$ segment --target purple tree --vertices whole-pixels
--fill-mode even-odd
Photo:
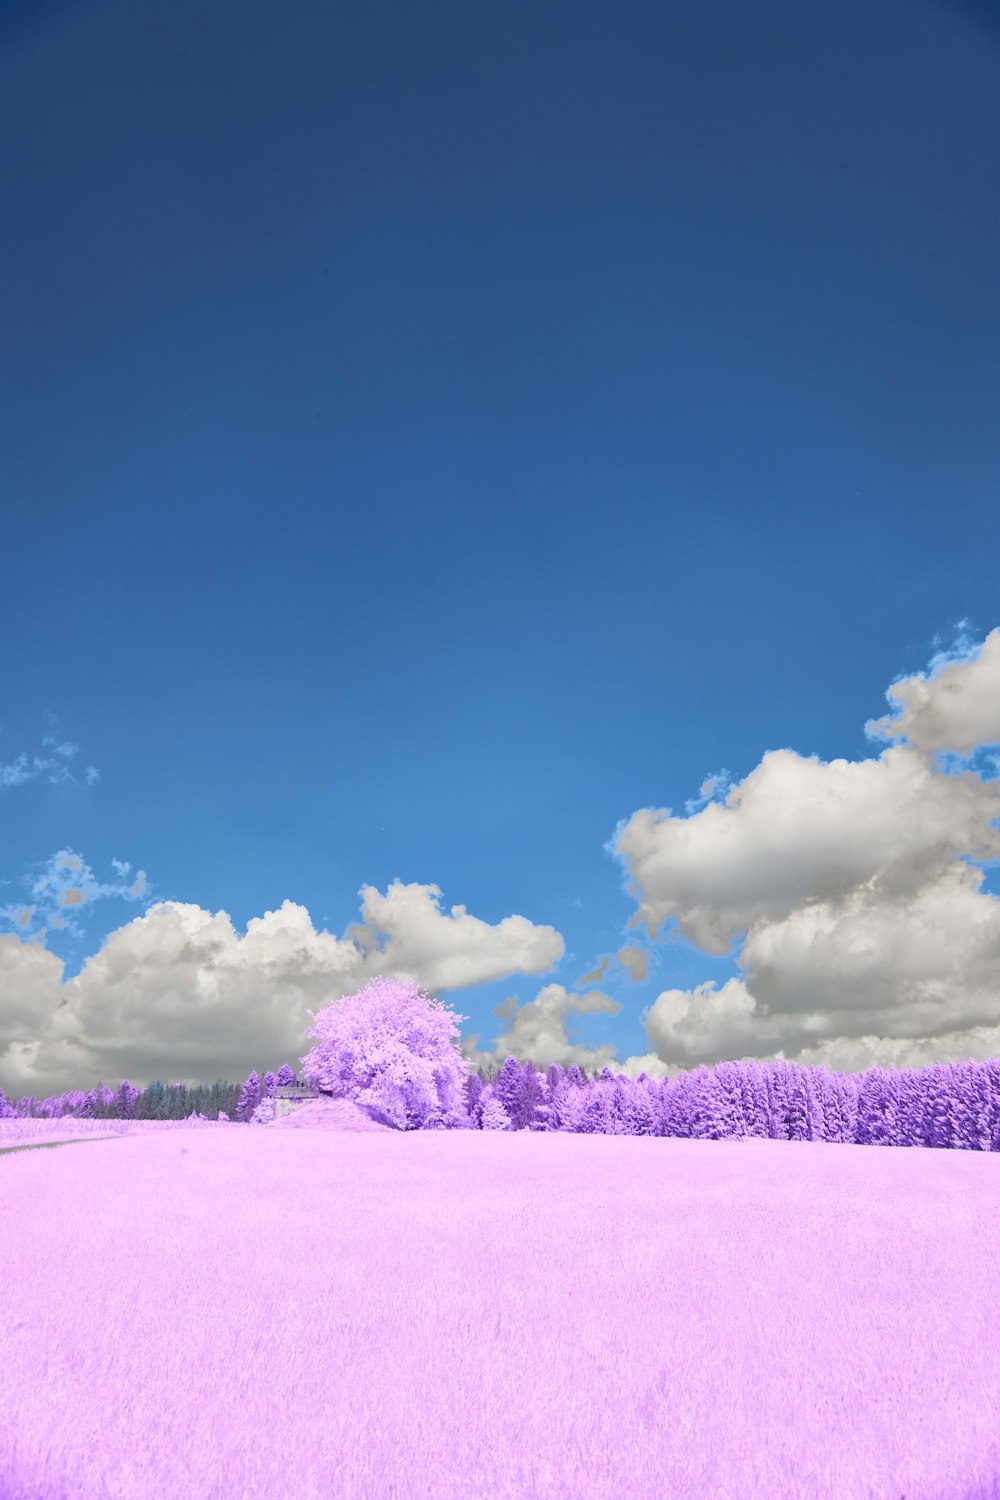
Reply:
[[[828,1076],[825,1069],[819,1066],[808,1066],[803,1069],[803,1075],[810,1140],[823,1141],[827,1139],[825,1113],[825,1087]]]
[[[117,1117],[123,1120],[134,1119],[136,1103],[139,1097],[139,1090],[125,1080],[120,1085],[114,1096],[114,1107]]]
[[[460,1017],[409,983],[375,979],[359,993],[334,1000],[314,1018],[315,1024],[309,1033],[319,1041],[301,1061],[304,1078],[337,1097],[350,1099],[401,1129],[440,1126],[459,1129],[467,1124],[462,1097],[469,1066],[454,1043]]]
[[[535,1131],[544,1129],[547,1122],[550,1093],[545,1075],[539,1072],[530,1058],[524,1065],[522,1112],[527,1129]]]
[[[623,1133],[634,1135],[650,1135],[654,1134],[655,1116],[651,1100],[645,1085],[645,1079],[627,1081],[621,1078],[616,1081],[616,1108],[622,1123]]]
[[[575,1086],[567,1076],[563,1076],[557,1083],[551,1094],[549,1109],[548,1129],[559,1131],[576,1131],[579,1111],[585,1101],[586,1095],[584,1090]]]
[[[491,1131],[498,1130],[508,1131],[512,1128],[510,1118],[500,1100],[492,1091],[492,1085],[486,1092],[482,1109],[482,1129]]]
[[[615,1115],[613,1100],[614,1080],[599,1076],[592,1084],[584,1097],[583,1104],[578,1116],[577,1128],[581,1133],[594,1134],[608,1134],[621,1133],[620,1124]]]
[[[971,1059],[960,1063],[952,1064],[949,1070],[950,1099],[953,1145],[956,1149],[979,1150],[981,1101],[979,1065]]]
[[[95,1087],[85,1095],[79,1107],[79,1114],[81,1118],[95,1118],[100,1097],[99,1090]]]
[[[716,1129],[715,1138],[734,1139],[745,1138],[748,1132],[743,1102],[742,1076],[743,1070],[739,1064],[732,1061],[721,1061],[710,1070],[710,1096]]]
[[[784,1118],[788,1141],[805,1141],[812,1138],[809,1101],[806,1089],[806,1070],[800,1066],[789,1065],[787,1077]]]
[[[874,1065],[866,1071],[862,1079],[858,1095],[858,1117],[855,1138],[857,1143],[890,1146],[897,1145],[899,1136],[899,1103],[892,1073]]]
[[[913,1147],[922,1145],[922,1093],[919,1077],[914,1069],[901,1069],[896,1072],[896,1090],[898,1111],[897,1120],[897,1145],[904,1147]]]
[[[510,1122],[510,1129],[517,1130],[526,1128],[528,1120],[527,1081],[521,1066],[513,1056],[508,1056],[493,1083],[494,1097],[502,1104]]]
[[[664,1081],[645,1078],[639,1081],[639,1097],[645,1100],[644,1109],[648,1109],[649,1129],[641,1132],[656,1136],[662,1133],[662,1119],[661,1115]]]
[[[254,1112],[261,1101],[262,1089],[258,1073],[255,1069],[249,1075],[242,1088],[236,1108],[236,1117],[239,1122],[246,1123],[250,1122]]]
[[[839,1108],[843,1123],[842,1128],[846,1133],[842,1138],[849,1143],[856,1143],[858,1111],[859,1079],[850,1075],[837,1075],[834,1081],[837,1092]]]
[[[546,1074],[533,1074],[532,1079],[531,1115],[528,1128],[533,1131],[543,1132],[552,1128],[552,1092]]]
[[[293,1070],[289,1064],[283,1064],[279,1070],[276,1079],[276,1086],[284,1087],[292,1085],[295,1081],[295,1075]]]
[[[623,1073],[615,1074],[613,1082],[608,1086],[612,1117],[615,1133],[626,1135],[636,1133],[634,1129],[635,1121],[634,1101],[637,1087],[635,1080]]]
[[[470,1073],[464,1085],[464,1095],[466,1112],[471,1122],[478,1123],[478,1110],[479,1102],[485,1088],[484,1080],[476,1073]]]
[[[979,1125],[981,1136],[981,1149],[1000,1152],[1000,1059],[989,1059],[979,1064],[980,1080],[980,1096],[982,1101]]]
[[[744,1117],[748,1136],[759,1138],[768,1138],[768,1102],[766,1086],[762,1068],[756,1060],[741,1066],[741,1085]]]
[[[923,1093],[922,1128],[923,1143],[926,1147],[945,1149],[952,1145],[952,1125],[949,1100],[949,1080],[944,1065],[937,1061],[930,1067],[921,1071],[920,1079]]]
[[[710,1070],[706,1064],[700,1064],[687,1075],[687,1085],[685,1093],[686,1119],[687,1128],[685,1133],[688,1138],[709,1139],[718,1139],[721,1133],[718,1111],[718,1101]]]
[[[685,1070],[678,1073],[673,1080],[665,1079],[661,1086],[660,1114],[661,1118],[661,1134],[686,1139],[690,1133],[690,1110],[688,1097],[691,1086],[691,1073]]]
[[[550,1099],[554,1095],[558,1087],[565,1081],[566,1077],[565,1071],[557,1064],[552,1063],[546,1071],[546,1080],[550,1094]]]
[[[783,1059],[771,1059],[765,1071],[765,1080],[768,1099],[769,1137],[773,1139],[789,1140],[789,1075],[791,1071],[790,1063]]]

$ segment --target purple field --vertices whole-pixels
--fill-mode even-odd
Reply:
[[[560,1133],[346,1129],[348,1105],[336,1129],[306,1128],[302,1117],[256,1130],[209,1123],[4,1121],[4,1146],[87,1140],[87,1148],[12,1150],[0,1156],[0,1356],[4,1373],[0,1479],[2,1500],[401,1500],[410,1497],[762,1500],[979,1500],[1000,1495],[1000,1158],[993,1153],[757,1139],[704,1140]]]

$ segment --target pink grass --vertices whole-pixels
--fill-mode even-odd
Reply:
[[[976,1500],[1000,1495],[1000,1159],[996,1154],[756,1140],[726,1141],[536,1133],[430,1132],[49,1121],[4,1132],[3,1145],[120,1133],[73,1150],[29,1150],[0,1155],[0,1362],[0,1498],[7,1500],[389,1500],[588,1496],[588,1500]]]

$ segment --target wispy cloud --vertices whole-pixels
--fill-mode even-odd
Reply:
[[[35,872],[24,877],[20,883],[28,888],[28,900],[0,907],[0,928],[12,931],[24,940],[42,944],[49,930],[63,930],[76,937],[83,935],[73,914],[101,899],[114,898],[136,901],[149,898],[150,893],[145,872],[140,870],[134,879],[130,879],[131,865],[113,858],[111,862],[119,880],[99,882],[77,851],[66,847],[30,868]],[[77,786],[92,786],[101,779],[98,768],[87,765],[82,782],[68,768],[80,747],[60,737],[56,716],[47,709],[41,746],[51,752],[46,756],[21,754],[13,761],[0,764],[0,787],[14,788],[41,777],[51,784],[71,783]],[[11,879],[4,879],[0,884],[10,886]]]
[[[0,762],[0,787],[18,786],[44,775],[50,784],[67,783],[90,786],[100,780],[100,773],[95,766],[86,766],[82,783],[69,769],[68,762],[79,752],[79,746],[67,741],[60,741],[55,730],[55,716],[47,712],[45,716],[52,726],[42,737],[41,745],[52,750],[48,756],[32,755],[30,762],[26,752],[22,752],[15,760],[6,763]]]
[[[729,770],[724,769],[706,778],[701,784],[699,797],[695,799],[688,799],[685,804],[685,810],[689,817],[700,811],[704,806],[713,801],[724,799],[732,783],[732,779]]]
[[[70,849],[62,849],[36,866],[38,874],[24,878],[30,889],[32,904],[12,904],[0,908],[0,925],[41,944],[49,930],[64,929],[74,936],[82,936],[82,930],[71,914],[102,899],[119,898],[134,902],[148,899],[151,894],[145,871],[140,870],[134,878],[130,878],[131,865],[113,858],[111,863],[119,877],[118,881],[100,882],[80,855]]]

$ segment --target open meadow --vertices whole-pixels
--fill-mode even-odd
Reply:
[[[0,1359],[3,1371],[0,1496],[7,1500],[364,1500],[560,1497],[743,1500],[991,1500],[1000,1494],[1000,1157],[992,1153],[759,1139],[710,1140],[520,1132],[355,1130],[51,1120],[9,1128],[3,1146],[87,1140],[85,1148],[7,1151],[0,1159]]]

